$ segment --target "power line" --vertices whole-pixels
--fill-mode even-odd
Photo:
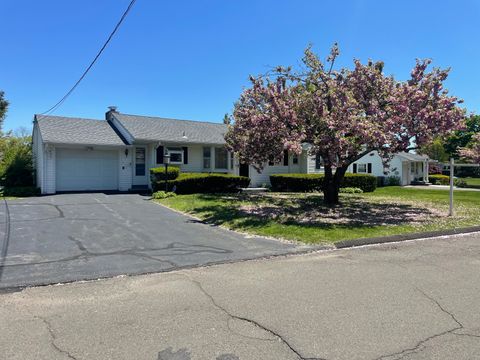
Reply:
[[[106,41],[90,64],[86,69],[78,80],[68,92],[53,106],[40,115],[45,115],[50,113],[54,111],[65,102],[65,101],[85,77],[90,70],[99,58],[115,34],[119,28],[133,6],[136,0],[132,0],[125,11]]]

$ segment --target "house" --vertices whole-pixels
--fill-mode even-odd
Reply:
[[[382,161],[377,151],[373,151],[351,164],[348,171],[354,173],[361,173],[370,174],[379,177],[397,177],[401,186],[409,185],[416,182],[428,183],[429,159],[427,156],[410,153],[402,152],[395,154],[388,168],[384,169]]]
[[[226,151],[224,136],[228,126],[220,123],[215,123],[123,114],[111,106],[104,120],[99,120],[51,116],[35,115],[33,131],[33,150],[36,173],[36,182],[42,194],[52,194],[58,192],[81,191],[126,191],[138,189],[146,189],[150,187],[149,168],[163,165],[163,157],[167,152],[170,156],[170,163],[179,166],[182,172],[213,172],[228,173],[251,177],[251,186],[261,186],[269,183],[269,175],[279,173],[314,173],[323,171],[319,158],[307,155],[308,148],[299,156],[286,153],[282,162],[267,164],[263,172],[259,173],[251,166],[239,163],[230,152]]]

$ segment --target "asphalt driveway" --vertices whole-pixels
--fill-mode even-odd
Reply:
[[[67,194],[7,201],[0,205],[0,289],[102,278],[126,274],[137,274],[172,270],[186,267],[241,260],[302,251],[309,248],[283,242],[261,238],[251,237],[201,223],[151,202],[148,197],[132,194],[107,195],[102,193],[88,194]]]

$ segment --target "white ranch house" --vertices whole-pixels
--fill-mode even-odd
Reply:
[[[388,168],[384,169],[383,163],[377,151],[373,151],[355,162],[349,167],[349,172],[370,174],[379,177],[396,177],[399,179],[402,186],[409,185],[413,182],[428,183],[429,163],[430,159],[427,156],[403,152],[396,154],[393,158]]]
[[[251,166],[239,163],[237,159],[225,149],[224,135],[227,129],[226,125],[217,123],[171,119],[156,117],[122,114],[112,106],[103,120],[34,115],[33,147],[36,182],[42,194],[53,194],[59,192],[88,191],[127,191],[151,188],[149,168],[162,166],[164,154],[169,153],[171,164],[179,166],[182,172],[211,172],[228,173],[250,177],[252,187],[269,185],[269,175],[281,173],[319,173],[323,171],[319,157],[308,155],[308,144],[300,156],[285,153],[283,161],[275,164],[269,163],[260,174]],[[392,162],[392,174],[398,174],[408,185],[412,179],[418,177],[426,168],[420,168],[417,164],[422,162],[411,154],[404,154]],[[378,156],[372,155],[357,162],[352,172],[364,172],[379,176],[384,176]]]

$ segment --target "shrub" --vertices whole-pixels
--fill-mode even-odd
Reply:
[[[465,179],[457,178],[455,179],[454,180],[454,185],[460,188],[467,188],[468,186],[467,181]]]
[[[36,187],[32,186],[24,186],[22,187],[11,187],[5,188],[0,191],[1,195],[1,196],[10,197],[25,197],[36,196],[40,195],[40,189]]]
[[[150,171],[151,180],[152,182],[169,180],[172,180],[177,179],[180,173],[180,168],[176,166],[169,166],[166,174],[164,165],[161,167],[151,168]]]
[[[396,176],[387,176],[385,180],[385,186],[397,186],[401,185],[401,181],[400,177]]]
[[[323,174],[277,174],[273,175],[270,175],[270,179],[273,191],[292,192],[298,192],[321,191],[323,186],[324,176]],[[357,174],[346,174],[341,184],[341,188],[350,187],[359,188],[364,192],[373,192],[377,186],[377,178],[371,175]]]
[[[152,196],[153,199],[163,199],[177,196],[177,194],[173,192],[157,191],[153,193]]]
[[[435,174],[433,175],[429,175],[429,180],[432,184],[437,185],[448,185],[449,183],[449,176],[440,174]]]
[[[241,188],[248,187],[250,180],[248,177],[244,177],[227,174],[205,173],[185,173],[180,175],[175,180],[168,180],[168,188],[170,191],[174,191],[178,194],[209,193],[221,193],[236,192]],[[160,189],[164,189],[165,183],[161,181],[153,183],[154,192]]]
[[[275,174],[270,176],[270,180],[272,191],[285,192],[302,192],[321,191],[323,183],[324,175],[322,174]]]
[[[363,193],[363,190],[359,188],[353,187],[347,187],[343,188],[340,188],[339,192],[341,193],[352,194],[359,194]]]
[[[24,137],[6,136],[1,139],[0,146],[1,159],[0,166],[0,184],[6,187],[30,187],[34,185],[33,166],[30,137]]]

